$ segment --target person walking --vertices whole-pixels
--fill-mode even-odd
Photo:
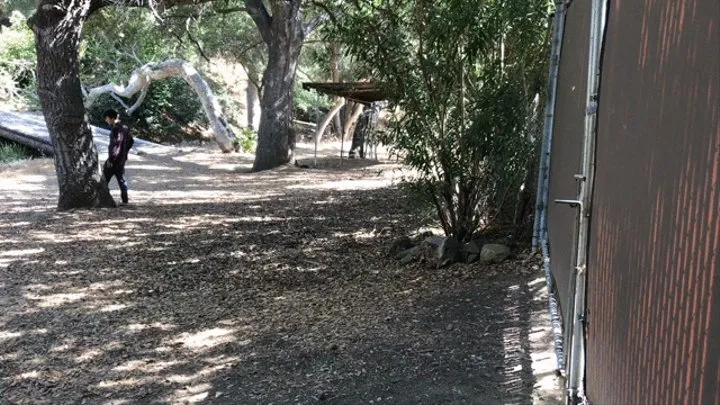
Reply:
[[[108,155],[103,167],[103,175],[106,182],[109,183],[112,177],[115,176],[121,191],[121,198],[123,206],[129,203],[127,182],[124,177],[124,171],[128,153],[134,142],[129,127],[125,125],[119,120],[117,111],[110,109],[104,112],[105,122],[111,127]]]

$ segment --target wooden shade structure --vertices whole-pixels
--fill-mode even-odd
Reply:
[[[349,82],[345,83],[329,82],[307,82],[302,84],[305,90],[314,90],[329,95],[342,97],[348,100],[368,105],[373,102],[385,100],[385,96],[379,88],[376,83],[370,82]]]

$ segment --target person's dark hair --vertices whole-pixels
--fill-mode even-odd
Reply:
[[[105,111],[103,117],[105,118],[116,119],[117,119],[118,115],[118,112],[112,109],[109,109]]]

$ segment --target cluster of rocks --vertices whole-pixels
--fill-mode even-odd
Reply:
[[[461,243],[453,237],[445,237],[422,234],[415,237],[403,236],[394,240],[389,247],[389,254],[397,260],[404,264],[422,260],[432,261],[440,268],[455,263],[470,263],[479,262],[483,264],[499,263],[507,259],[511,253],[510,248],[502,244],[490,243],[484,243],[478,239],[465,243]]]

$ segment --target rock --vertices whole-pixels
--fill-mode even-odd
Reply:
[[[401,252],[396,256],[402,264],[406,264],[411,262],[419,258],[422,254],[422,248],[419,246],[414,246]]]
[[[481,250],[481,245],[478,241],[472,240],[464,245],[464,247],[463,247],[466,252],[471,253],[480,254]]]
[[[397,238],[390,244],[389,249],[389,254],[399,260],[404,256],[400,255],[405,251],[413,247],[413,244],[410,238],[406,236],[401,237]]]
[[[460,245],[457,240],[453,237],[445,237],[442,242],[437,248],[436,253],[436,260],[440,268],[453,263],[457,262],[460,257]]]
[[[473,240],[463,245],[462,251],[463,261],[467,263],[473,263],[478,260],[481,252],[481,244],[477,241]]]
[[[500,263],[506,259],[510,256],[510,250],[508,246],[497,244],[487,244],[482,247],[480,254],[480,262],[484,264]]]
[[[422,243],[427,239],[433,236],[432,232],[427,231],[416,234],[411,237],[412,242],[417,245]]]
[[[438,247],[443,243],[446,238],[441,236],[429,236],[424,239],[424,243],[433,247]]]

